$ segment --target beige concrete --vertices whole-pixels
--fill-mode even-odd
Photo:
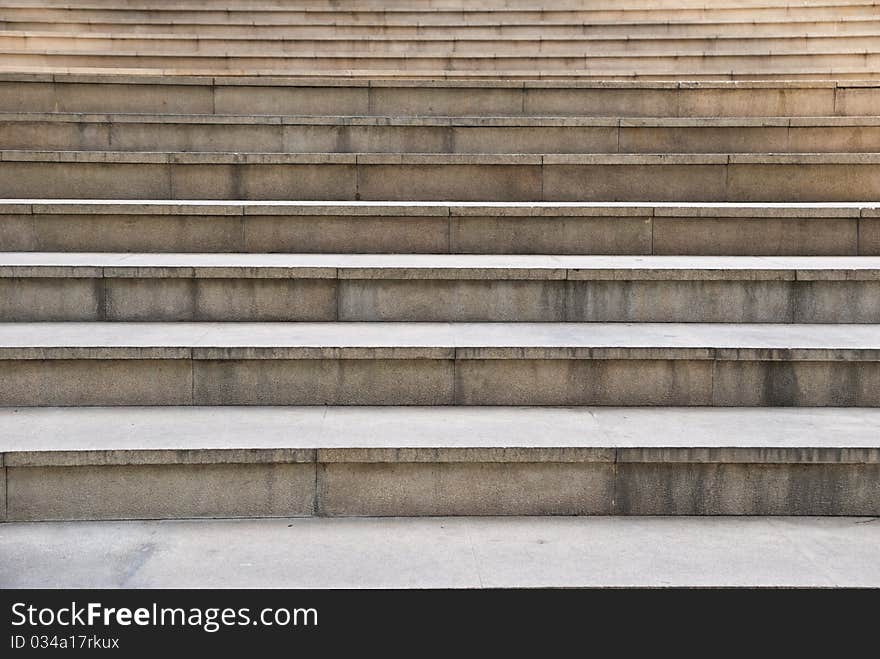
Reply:
[[[244,244],[242,252],[348,252],[371,253],[377,252],[400,253],[443,253],[449,251],[449,220],[445,217],[408,217],[286,216],[271,216],[251,215],[244,220]]]
[[[667,83],[651,82],[528,81],[524,82],[419,80],[403,82],[374,80],[298,81],[280,78],[267,80],[263,86],[255,86],[256,79],[240,78],[219,79],[212,86],[210,78],[108,75],[98,78],[55,73],[53,82],[39,76],[0,76],[0,110],[17,112],[52,111],[81,112],[145,112],[241,114],[445,115],[631,116],[804,116],[871,115],[880,98],[880,88],[875,84],[856,86],[848,82],[782,81],[772,83],[722,82]]]
[[[858,237],[860,253],[868,255],[876,254],[880,256],[880,217],[865,217],[860,220]]]
[[[522,216],[512,217],[487,215],[485,216],[451,217],[450,229],[451,251],[455,253],[484,253],[505,254],[524,253],[547,254],[651,254],[652,236],[652,220],[647,217],[536,217]]]
[[[514,515],[519,514],[539,515],[610,514],[613,495],[613,465],[609,463],[546,463],[470,464],[466,463],[388,464],[355,464],[337,463],[318,465],[318,500],[321,514],[332,516]]]
[[[367,321],[479,321],[483,320],[504,321],[544,321],[557,322],[565,320],[566,312],[565,286],[563,281],[508,281],[426,280],[416,281],[394,280],[352,280],[339,281],[338,320]]]
[[[869,245],[859,238],[859,226],[865,222],[856,218],[736,218],[654,217],[652,224],[653,254],[705,254],[728,255],[757,254],[773,255],[872,254]]]
[[[401,166],[387,165],[358,165],[358,191],[361,198],[367,200],[407,200],[415,198],[427,200],[437,199],[480,200],[494,199],[515,201],[536,200],[542,198],[542,174],[540,165],[501,165],[488,167],[477,165],[457,165],[450,167],[439,165],[427,165],[415,166],[407,164]]]
[[[72,320],[83,321],[100,319],[103,311],[102,306],[104,282],[100,279],[76,278],[39,279],[35,278],[0,278],[0,319],[7,321],[38,320],[55,321]]]
[[[179,465],[152,466],[15,467],[8,470],[9,520],[172,518],[201,517],[258,517],[311,515],[314,511],[315,466],[311,464],[247,464]]]
[[[157,321],[190,320],[227,321],[245,320],[254,321],[308,321],[335,320],[337,312],[336,285],[332,280],[298,279],[114,279],[104,280],[104,315],[95,320]]]
[[[880,196],[880,163],[875,154],[795,154],[779,156],[760,154],[576,155],[476,154],[163,154],[104,152],[5,152],[0,167],[0,193],[10,197],[42,196],[67,198],[292,199],[438,200],[569,201],[857,201]],[[133,186],[128,176],[137,177]]]
[[[25,113],[0,117],[0,146],[4,149],[49,149],[64,150],[335,153],[587,153],[864,152],[880,152],[880,123],[874,117],[728,118],[677,119],[673,118],[507,117],[434,118],[430,117],[314,117],[175,115],[73,114]]]
[[[584,199],[595,200],[649,200],[674,201],[678,200],[701,201],[722,201],[727,199],[726,187],[727,167],[723,164],[639,164],[627,165],[622,162],[616,165],[588,164],[544,164],[543,169],[543,200],[575,201]]]
[[[318,405],[447,405],[453,402],[452,380],[453,364],[451,360],[366,359],[274,360],[201,360],[193,362],[193,403],[199,405],[288,405],[295,404]]]
[[[0,360],[3,377],[0,381],[0,405],[40,406],[51,405],[168,405],[191,404],[193,397],[192,367],[187,360],[71,360],[22,361]]]
[[[880,508],[880,468],[876,465],[806,465],[680,464],[618,464],[615,486],[615,513],[629,515],[824,515],[873,514]]]
[[[156,204],[138,206],[103,204],[40,204],[32,215],[30,204],[5,205],[0,214],[0,249],[11,251],[220,252],[442,253],[637,254],[654,254],[777,255],[880,255],[875,209],[852,207],[702,205],[698,207],[556,206],[549,204],[473,207],[438,204],[402,206],[316,206],[238,206],[234,202],[198,209],[190,205],[178,208]]]
[[[726,361],[720,360],[715,362],[711,405],[732,406],[753,405],[764,406],[880,406],[880,370],[872,363],[816,361],[787,362],[783,361]]]
[[[457,404],[474,405],[711,405],[712,387],[712,362],[645,360],[622,361],[608,360],[498,360],[460,359],[455,364],[455,392]]]

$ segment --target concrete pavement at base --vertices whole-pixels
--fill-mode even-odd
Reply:
[[[876,518],[511,518],[407,518],[230,520],[144,522],[8,523],[0,526],[0,587],[157,587],[428,588],[627,586],[658,587],[685,586],[880,586],[880,519]]]

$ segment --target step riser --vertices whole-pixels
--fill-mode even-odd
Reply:
[[[481,127],[443,126],[369,126],[194,124],[116,122],[100,123],[45,121],[0,122],[0,149],[275,152],[296,153],[706,153],[747,152],[755,153],[880,152],[880,126],[836,126],[820,125],[807,127],[771,126],[691,126],[663,127],[596,126],[586,127],[514,126]]]
[[[582,462],[319,462],[268,464],[181,464],[51,467],[5,467],[6,521],[215,517],[514,515],[873,515],[880,513],[880,468],[875,459],[867,464],[733,463],[649,461],[613,462],[596,458]]]
[[[255,359],[2,359],[0,364],[5,376],[0,383],[0,406],[137,405],[508,405],[723,406],[880,406],[880,361],[762,361],[658,358],[642,359]]]
[[[332,36],[342,38],[396,37],[401,38],[453,38],[460,36],[472,38],[519,37],[632,37],[636,38],[705,37],[710,38],[716,36],[747,37],[761,36],[772,37],[832,36],[840,35],[873,36],[880,28],[880,21],[862,19],[839,22],[808,21],[786,22],[675,23],[612,23],[606,24],[500,23],[493,25],[465,24],[437,25],[388,24],[312,25],[297,23],[282,25],[254,25],[246,24],[159,22],[75,22],[76,18],[68,16],[55,22],[41,22],[31,19],[11,18],[6,10],[0,12],[0,29],[15,31],[53,31],[62,34],[167,35],[254,38],[307,38]]]
[[[197,84],[174,84],[166,77],[167,84],[125,84],[125,77],[108,77],[105,82],[68,82],[60,75],[58,82],[5,80],[0,83],[0,110],[15,112],[51,112],[217,114],[246,115],[265,114],[477,116],[687,116],[806,116],[873,115],[880,104],[880,86],[839,86],[820,83],[812,87],[734,87],[727,85],[685,88],[674,86],[647,88],[601,86],[574,88],[520,87],[475,86],[372,86],[352,84],[336,86],[309,86],[295,85],[261,86],[222,84],[212,85],[208,78]]]
[[[537,281],[519,280],[269,279],[77,278],[75,274],[70,278],[0,278],[0,322],[21,321],[396,321],[617,322],[880,323],[880,281]]]
[[[7,20],[61,21],[81,20],[86,22],[143,23],[171,20],[183,22],[248,24],[257,21],[268,24],[297,25],[314,23],[357,22],[412,24],[470,24],[483,22],[530,23],[540,20],[556,23],[575,23],[631,21],[752,21],[791,19],[793,15],[802,20],[840,20],[874,17],[872,5],[849,5],[808,7],[798,6],[795,14],[785,7],[713,8],[669,8],[614,10],[535,10],[497,9],[481,11],[469,7],[467,11],[369,10],[286,11],[256,12],[252,10],[224,11],[205,9],[195,11],[178,9],[168,10],[154,9],[147,11],[116,9],[78,9],[71,11],[47,8],[3,8],[0,17]]]
[[[440,161],[436,164],[335,164],[319,163],[285,164],[237,164],[233,154],[212,158],[217,164],[142,163],[119,161],[98,162],[0,161],[0,196],[11,198],[125,199],[345,200],[402,201],[664,201],[709,202],[713,201],[780,202],[855,201],[880,198],[880,162],[826,164],[806,162],[671,164],[656,159],[653,164],[623,164],[524,164],[514,156],[509,164],[456,164]],[[31,157],[4,154],[3,158]]]
[[[593,39],[583,36],[551,40],[542,34],[516,39],[499,36],[465,39],[460,35],[437,39],[418,37],[408,39],[395,37],[347,38],[293,39],[289,37],[278,39],[230,39],[183,35],[167,38],[163,35],[144,37],[136,35],[59,35],[5,33],[0,30],[0,53],[55,53],[117,56],[126,55],[173,57],[177,56],[286,58],[343,57],[390,57],[521,58],[530,57],[541,59],[564,57],[595,59],[638,56],[664,58],[672,56],[742,56],[757,55],[772,58],[781,55],[828,55],[863,54],[877,51],[876,36],[844,35],[840,36],[730,37],[639,38],[635,37]]]
[[[876,217],[650,217],[650,208],[645,215],[528,217],[524,216],[420,216],[296,215],[242,215],[239,208],[233,215],[0,214],[0,251],[106,252],[385,253],[710,255],[844,255],[880,256],[880,214]]]
[[[676,54],[635,56],[614,55],[599,58],[579,56],[457,56],[427,55],[423,57],[354,55],[333,57],[328,55],[275,57],[265,56],[218,56],[116,54],[38,53],[16,52],[8,47],[2,53],[4,65],[10,67],[68,67],[175,70],[187,73],[194,71],[228,72],[233,75],[248,70],[286,72],[296,71],[345,72],[351,70],[402,71],[480,71],[497,72],[531,70],[587,70],[600,77],[607,74],[625,75],[635,71],[643,75],[653,74],[675,79],[685,78],[691,74],[728,75],[734,70],[779,76],[794,74],[814,74],[818,77],[826,77],[829,70],[838,68],[870,78],[880,67],[880,53],[769,55],[765,53],[750,55]]]

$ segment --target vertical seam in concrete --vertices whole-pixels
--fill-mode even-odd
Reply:
[[[717,354],[713,355],[711,372],[710,377],[710,397],[712,407],[716,406],[716,393],[715,388],[717,365]]]
[[[359,180],[360,176],[360,169],[361,165],[358,154],[355,157],[355,192],[354,197],[356,201],[360,199]]]
[[[856,218],[856,241],[855,248],[856,246],[855,255],[861,255],[861,247],[860,242],[861,230],[862,226],[863,210],[859,210],[859,214]]]
[[[43,248],[41,239],[39,234],[37,230],[37,223],[35,218],[34,209],[34,205],[29,205],[30,211],[31,233],[35,243],[38,250],[42,251]]]
[[[195,405],[195,372],[194,365],[195,359],[191,348],[190,351],[191,383],[191,394],[189,403],[190,407]]]
[[[654,231],[655,229],[656,207],[651,209],[650,222],[650,254],[655,255]]]
[[[544,155],[541,155],[540,166],[540,189],[541,187],[540,196],[540,201],[546,201],[545,196],[545,186],[544,182],[545,174],[545,170]]]
[[[620,144],[621,136],[621,119],[618,118],[616,124],[617,149],[617,153],[621,152]]]
[[[216,115],[216,78],[212,77],[211,80],[211,109],[212,115]]]
[[[447,215],[447,247],[446,252],[450,254],[454,253],[453,238],[453,229],[452,225],[453,221],[453,215],[451,211],[451,207],[447,205],[446,209]]]
[[[6,465],[6,458],[5,454],[2,454],[2,465],[4,480],[3,478],[4,484],[3,509],[2,523],[8,521],[9,495],[8,490],[9,478],[8,469]]]
[[[243,253],[247,252],[247,226],[245,212],[245,205],[241,204],[240,208],[239,223],[239,251]]]
[[[452,398],[451,405],[459,405],[459,397],[457,385],[456,370],[456,366],[458,359],[457,348],[454,348],[452,358]]]
[[[731,202],[730,191],[730,169],[731,165],[730,160],[731,157],[729,153],[726,157],[726,162],[724,166],[724,192],[723,190],[724,197],[723,201]]]
[[[833,89],[832,102],[832,114],[837,116],[838,112],[838,93],[839,89],[837,84],[835,84]]]
[[[618,502],[618,494],[619,482],[618,465],[620,448],[616,447],[614,449],[614,459],[612,465],[612,494],[609,509],[609,513],[613,515],[617,514],[619,505]]]
[[[97,301],[97,307],[96,311],[99,321],[107,321],[107,315],[106,276],[105,268],[101,268],[101,276],[97,288],[97,293],[98,297]]]
[[[318,517],[323,516],[322,503],[320,493],[321,490],[319,462],[318,458],[320,449],[315,449],[315,459],[313,464],[315,472],[314,477],[313,515]]]
[[[340,288],[341,284],[340,275],[340,269],[335,267],[334,272],[334,288],[335,312],[335,320],[338,321],[340,320]]]

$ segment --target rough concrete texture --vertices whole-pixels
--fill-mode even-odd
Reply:
[[[679,586],[880,586],[880,564],[876,559],[880,536],[880,521],[876,518],[698,518],[676,517],[642,518],[394,518],[123,522],[13,523],[0,525],[0,587],[147,587],[427,588],[622,586],[662,587]]]

